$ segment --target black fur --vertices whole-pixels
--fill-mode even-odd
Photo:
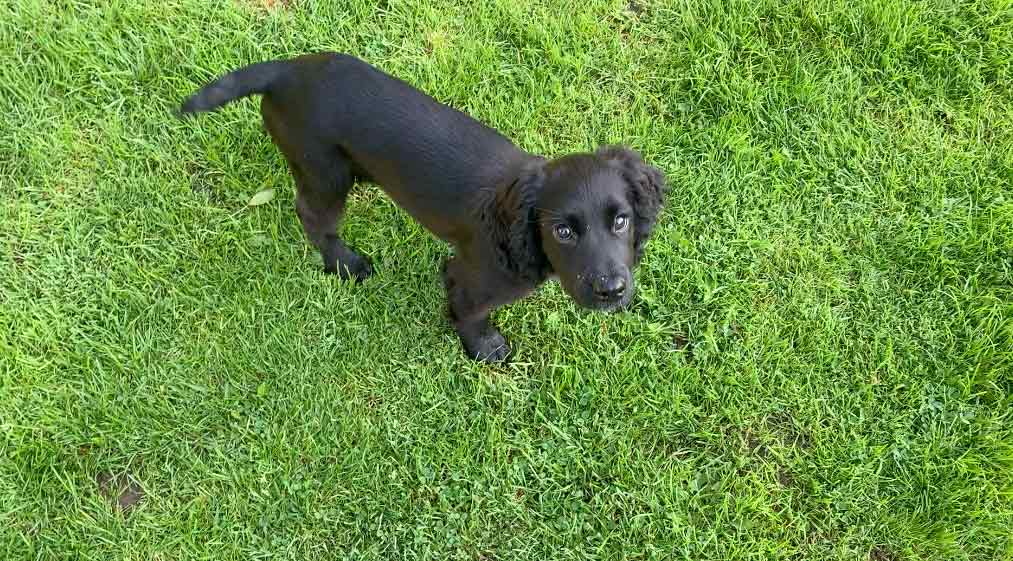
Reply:
[[[270,61],[251,65],[225,75],[209,84],[185,101],[180,109],[180,114],[186,114],[213,110],[231,101],[254,94],[262,94],[267,93],[269,88],[288,67],[288,63],[284,61]]]
[[[663,205],[667,189],[662,173],[657,169],[645,163],[639,154],[627,148],[614,146],[598,148],[597,154],[607,160],[610,164],[619,166],[630,187],[630,198],[632,202],[636,219],[634,241],[636,263],[642,256],[644,247],[651,234]]]
[[[480,221],[494,249],[499,266],[521,278],[534,282],[541,282],[552,270],[541,249],[541,241],[537,229],[532,227],[537,221],[536,208],[537,198],[544,179],[541,159],[536,159],[525,169],[509,180],[506,184],[488,193],[487,200],[479,203]]]
[[[443,278],[451,320],[469,357],[498,362],[510,354],[505,339],[488,320],[493,309],[523,297],[547,279],[556,275],[565,289],[581,306],[609,311],[628,305],[634,291],[631,269],[637,264],[663,204],[665,188],[662,174],[629,148],[611,147],[550,160],[524,152],[498,132],[356,58],[329,52],[286,60],[264,62],[234,71],[205,86],[182,104],[181,114],[211,111],[241,97],[262,93],[261,110],[266,128],[288,162],[296,184],[296,209],[307,235],[321,252],[325,271],[363,281],[372,271],[369,260],[346,245],[336,234],[347,194],[357,180],[375,182],[426,228],[455,247],[455,256],[443,265]]]

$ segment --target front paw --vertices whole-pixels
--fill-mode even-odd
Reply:
[[[357,283],[362,282],[371,275],[373,271],[371,263],[369,259],[356,253],[344,259],[337,262],[333,268],[325,268],[325,272],[331,274],[337,274],[340,279],[345,280],[353,280]]]
[[[474,360],[487,363],[493,363],[504,362],[509,356],[511,351],[504,337],[494,328],[483,333],[468,337],[462,335],[461,339],[468,356]]]

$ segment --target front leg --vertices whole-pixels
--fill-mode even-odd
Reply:
[[[448,299],[448,310],[450,319],[468,356],[475,360],[491,363],[504,361],[510,356],[510,349],[503,335],[490,323],[489,318],[492,311],[525,295],[532,288],[520,286],[497,279],[495,274],[482,274],[486,269],[480,266],[473,266],[457,258],[451,258],[444,264],[443,279]]]
[[[454,320],[454,326],[467,355],[477,361],[490,363],[505,362],[510,355],[511,350],[504,336],[488,320],[488,314],[485,318],[468,323]]]

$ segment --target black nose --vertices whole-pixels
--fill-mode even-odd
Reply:
[[[602,276],[596,277],[593,283],[593,289],[595,294],[600,300],[607,301],[612,301],[621,298],[626,288],[626,280],[621,276],[616,275],[614,276]]]

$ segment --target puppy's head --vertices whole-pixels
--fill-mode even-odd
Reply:
[[[537,201],[536,214],[542,249],[565,291],[582,307],[610,311],[628,306],[634,292],[633,268],[639,261],[663,203],[665,187],[662,172],[645,163],[637,153],[625,148],[605,147],[592,154],[579,154],[562,157],[546,164],[544,182]]]
[[[621,147],[603,147],[593,153],[575,154],[529,166],[524,173],[496,198],[502,233],[500,245],[503,264],[519,272],[537,270],[541,273],[556,273],[564,290],[580,305],[590,309],[613,311],[628,306],[634,292],[633,269],[638,262],[661,209],[665,193],[664,178],[659,170],[646,164],[637,152]]]

